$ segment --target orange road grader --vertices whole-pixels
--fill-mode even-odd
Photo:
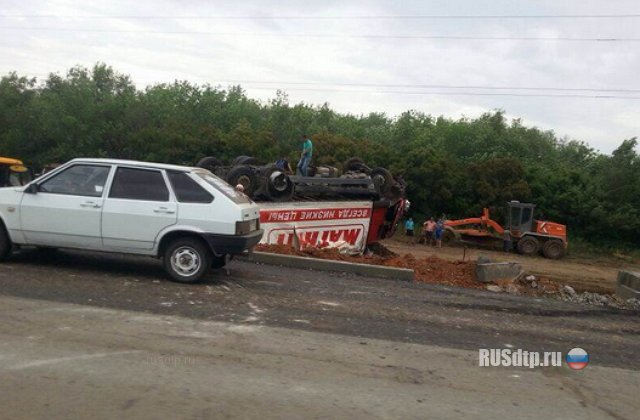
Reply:
[[[485,208],[481,217],[445,221],[445,240],[450,242],[457,241],[480,242],[504,240],[505,232],[509,231],[513,243],[518,252],[524,255],[534,255],[541,251],[546,258],[559,259],[565,255],[568,244],[566,226],[558,223],[534,219],[535,204],[523,203],[516,201],[507,202],[507,222],[505,227],[490,218],[489,209]]]

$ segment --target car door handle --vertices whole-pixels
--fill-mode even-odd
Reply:
[[[165,207],[160,207],[153,210],[156,213],[173,214],[176,212],[173,210],[169,209]]]
[[[80,204],[81,207],[90,208],[100,208],[101,206],[97,203],[92,201],[88,201]]]

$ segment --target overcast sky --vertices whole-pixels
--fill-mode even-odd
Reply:
[[[274,97],[277,88],[288,92],[290,103],[329,104],[335,110],[347,113],[385,112],[392,117],[408,109],[455,118],[474,117],[488,110],[503,109],[509,117],[520,118],[527,124],[553,130],[558,135],[581,140],[608,154],[624,139],[640,135],[640,42],[591,42],[532,40],[414,38],[419,37],[552,38],[640,38],[640,18],[574,19],[426,19],[406,18],[421,15],[587,15],[640,14],[640,2],[632,0],[557,0],[337,1],[262,0],[234,1],[194,0],[188,1],[114,0],[99,2],[63,0],[43,1],[26,0],[16,1],[0,0],[0,74],[12,71],[41,78],[52,72],[63,72],[75,65],[91,66],[101,61],[132,77],[138,87],[180,79],[217,85],[242,84],[252,98],[265,99]],[[504,93],[532,95],[574,95],[586,97],[497,96]],[[482,89],[478,87],[524,87],[532,90]],[[359,16],[396,17],[383,19],[353,19]],[[623,91],[563,90],[558,89],[602,89]],[[596,96],[628,96],[624,98],[592,98]],[[32,15],[49,15],[39,19]]]

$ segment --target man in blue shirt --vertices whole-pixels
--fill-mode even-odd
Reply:
[[[303,141],[303,148],[300,159],[297,166],[298,174],[307,177],[307,170],[311,160],[313,149],[313,145],[311,139],[304,133],[302,137]]]
[[[406,220],[405,225],[406,236],[414,236],[414,222],[412,218],[410,217]]]

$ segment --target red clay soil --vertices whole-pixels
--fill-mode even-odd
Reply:
[[[317,258],[349,262],[413,269],[415,273],[415,280],[422,283],[439,284],[469,288],[483,288],[484,286],[475,279],[475,262],[451,261],[432,256],[419,259],[409,253],[403,256],[381,256],[377,255],[367,256],[354,256],[341,254],[337,248],[308,248],[298,251],[286,245],[259,245],[254,249],[257,251]]]

